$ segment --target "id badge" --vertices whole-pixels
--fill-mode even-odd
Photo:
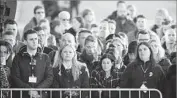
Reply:
[[[29,76],[29,82],[32,83],[36,83],[37,81],[37,77],[33,76]]]
[[[142,84],[140,88],[143,89],[148,89],[145,84]],[[146,91],[148,90],[143,90],[144,93],[148,92]]]

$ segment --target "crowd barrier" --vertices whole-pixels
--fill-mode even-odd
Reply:
[[[110,93],[111,91],[115,91],[119,93],[119,98],[123,98],[121,96],[121,92],[126,92],[124,91],[128,92],[129,96],[128,94],[129,98],[133,98],[131,96],[131,92],[137,91],[138,93],[139,91],[139,98],[142,98],[141,95],[142,92],[145,92],[149,94],[149,98],[151,98],[151,92],[157,92],[159,94],[160,98],[164,98],[162,97],[162,93],[159,90],[155,89],[135,89],[129,88],[123,89],[125,88],[121,89],[123,88],[85,88],[87,89],[83,88],[67,88],[69,89],[65,88],[66,89],[60,88],[44,88],[46,89],[42,88],[1,88],[0,91],[1,95],[0,93],[1,97],[0,98],[2,98],[2,92],[5,91],[9,91],[10,97],[10,98],[14,98],[12,96],[13,93],[11,92],[15,91],[19,91],[20,93],[20,98],[24,98],[22,96],[23,93],[21,92],[26,91],[34,91],[32,90],[40,92],[40,96],[41,95],[43,91],[49,92],[50,94],[49,93],[49,98],[52,98],[52,92],[55,91],[59,91],[60,93],[60,98],[62,98],[62,91],[66,91],[70,92],[70,95],[72,91],[79,91],[80,94],[80,96],[82,91],[86,91],[89,92],[90,96],[88,97],[91,98],[91,92],[94,91],[98,91],[99,93],[99,98],[101,98],[101,92],[104,91],[108,91]],[[111,94],[108,95],[110,95],[109,98],[111,98]],[[72,96],[68,97],[71,98],[72,98]],[[82,96],[79,97],[82,98]]]

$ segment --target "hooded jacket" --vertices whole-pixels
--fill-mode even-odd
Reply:
[[[50,61],[48,56],[45,54],[39,52],[39,49],[38,49],[36,54],[33,57],[36,61],[36,64],[34,68],[34,72],[33,73],[36,78],[37,76],[37,80],[36,83],[30,83],[29,80],[29,76],[32,76],[32,67],[31,62],[32,58],[28,53],[27,50],[26,46],[24,49],[20,50],[20,51],[14,58],[12,65],[12,72],[13,86],[16,88],[49,88],[51,85],[53,81],[53,73],[52,69],[50,65]]]

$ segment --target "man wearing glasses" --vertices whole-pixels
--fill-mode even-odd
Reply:
[[[61,11],[58,15],[58,19],[61,24],[60,23],[60,27],[59,25],[57,29],[59,29],[56,31],[60,31],[58,32],[62,34],[66,32],[64,31],[69,29],[70,27],[71,29],[70,20],[70,13],[66,11]]]
[[[25,25],[24,32],[25,32],[30,29],[33,28],[39,24],[40,20],[45,18],[45,10],[43,6],[41,6],[37,5],[36,7],[35,5],[34,12],[34,16],[26,26]]]

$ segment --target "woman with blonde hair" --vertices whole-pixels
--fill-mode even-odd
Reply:
[[[77,60],[77,56],[76,51],[74,47],[70,45],[65,45],[60,49],[57,61],[58,61],[56,65],[56,62],[53,69],[54,78],[53,85],[54,88],[88,88],[89,86],[89,78],[88,71],[85,64],[78,61]],[[88,92],[83,92],[82,91],[81,96],[78,91],[62,91],[62,98],[70,97],[79,98],[86,98],[88,96],[87,93]],[[58,98],[60,95],[60,93],[58,92],[53,92],[53,97],[51,98]]]
[[[156,62],[157,63],[160,65],[165,73],[166,74],[168,68],[171,64],[170,60],[169,59],[165,57],[165,51],[162,47],[160,42],[159,39],[155,39],[157,40],[150,40],[150,42],[149,43],[153,51],[153,55]]]

